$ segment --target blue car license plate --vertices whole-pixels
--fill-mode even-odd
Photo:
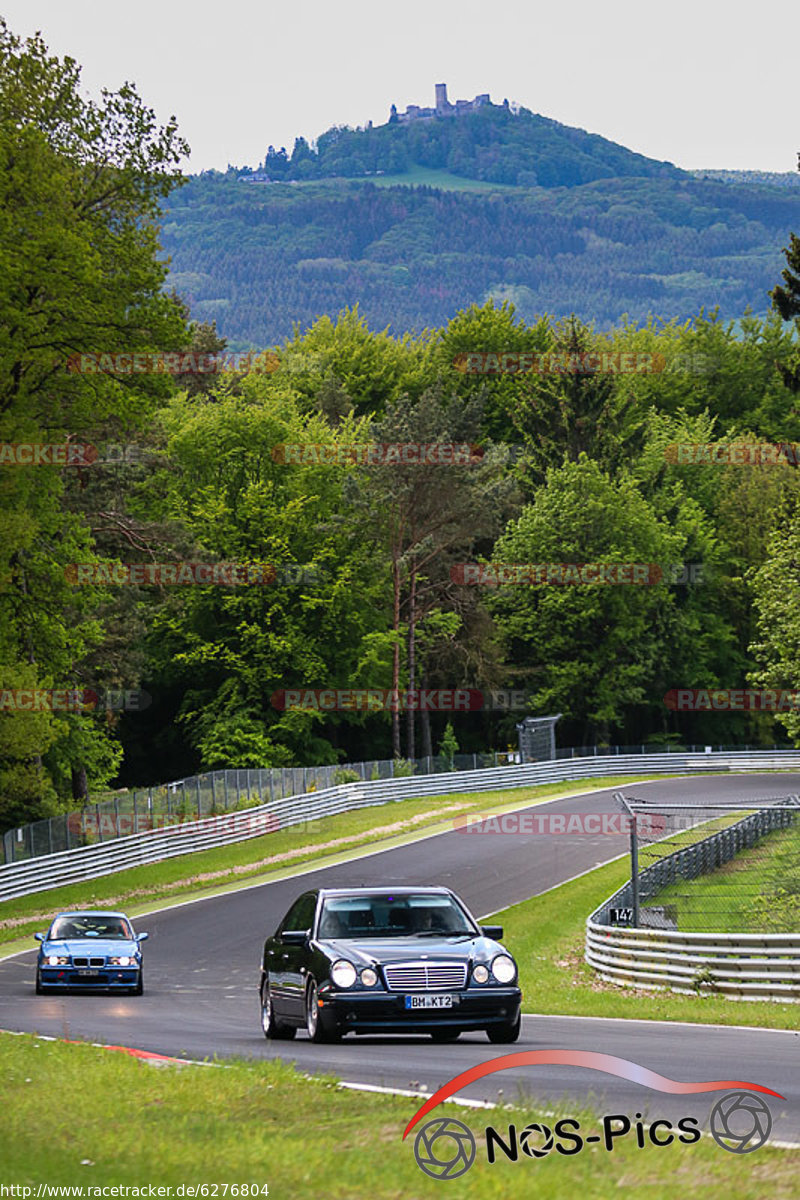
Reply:
[[[458,1003],[458,997],[448,994],[431,995],[427,994],[414,994],[405,996],[405,1009],[449,1009]]]
[[[79,975],[85,977],[96,977],[100,975],[100,971],[95,969],[79,969],[78,972]]]

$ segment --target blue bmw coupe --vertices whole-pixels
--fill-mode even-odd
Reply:
[[[135,934],[129,919],[122,912],[62,912],[56,915],[47,933],[36,933],[35,938],[41,943],[36,970],[36,994],[42,994],[53,990],[74,989],[97,989],[120,990],[139,995],[143,993],[143,979],[141,943],[148,937],[147,933]]]

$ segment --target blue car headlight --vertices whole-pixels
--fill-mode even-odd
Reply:
[[[136,966],[136,959],[132,956],[123,956],[112,956],[108,960],[109,965],[125,967]]]
[[[64,966],[69,964],[70,960],[68,956],[49,955],[44,958],[45,965],[54,967],[57,966]]]

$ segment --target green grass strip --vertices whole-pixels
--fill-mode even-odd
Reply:
[[[173,1188],[207,1185],[206,1195],[223,1198],[223,1187],[266,1187],[272,1200],[399,1200],[449,1197],[476,1200],[505,1200],[512,1195],[564,1200],[619,1197],[621,1188],[659,1200],[685,1190],[698,1200],[735,1196],[739,1200],[785,1200],[796,1195],[796,1155],[767,1146],[752,1155],[730,1155],[705,1136],[696,1144],[638,1148],[634,1134],[617,1140],[610,1154],[601,1143],[568,1158],[554,1151],[540,1160],[520,1154],[518,1162],[487,1163],[483,1132],[488,1123],[505,1132],[512,1121],[520,1131],[530,1121],[554,1122],[528,1105],[512,1109],[478,1110],[446,1105],[436,1111],[465,1122],[479,1145],[474,1165],[462,1178],[445,1182],[427,1178],[414,1160],[413,1134],[403,1143],[402,1132],[422,1101],[339,1089],[332,1079],[307,1079],[277,1060],[229,1064],[225,1069],[190,1065],[157,1069],[127,1056],[92,1047],[0,1033],[0,1104],[3,1112],[2,1183],[36,1188],[39,1184],[82,1187],[84,1200],[92,1200],[89,1189],[113,1186]],[[686,1112],[704,1123],[712,1101],[687,1101]],[[558,1115],[578,1117],[585,1132],[598,1132],[596,1117],[571,1110]],[[487,1081],[487,1099],[497,1099],[497,1083]],[[654,1095],[651,1116],[660,1116]]]
[[[649,900],[649,904],[671,904],[677,907],[678,926],[681,930],[736,933],[743,932],[769,932],[796,933],[800,927],[800,824],[788,830],[777,830],[768,834],[753,847],[739,852],[732,860],[710,873],[691,880],[675,881]]]

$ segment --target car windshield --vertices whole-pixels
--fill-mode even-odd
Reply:
[[[325,899],[319,921],[318,934],[319,938],[349,938],[422,937],[475,935],[476,931],[463,910],[447,895],[421,893],[400,895],[383,894],[329,897]]]
[[[71,940],[87,938],[99,938],[117,940],[132,940],[133,935],[129,923],[122,917],[77,915],[57,918],[52,925],[49,935],[49,940]]]

